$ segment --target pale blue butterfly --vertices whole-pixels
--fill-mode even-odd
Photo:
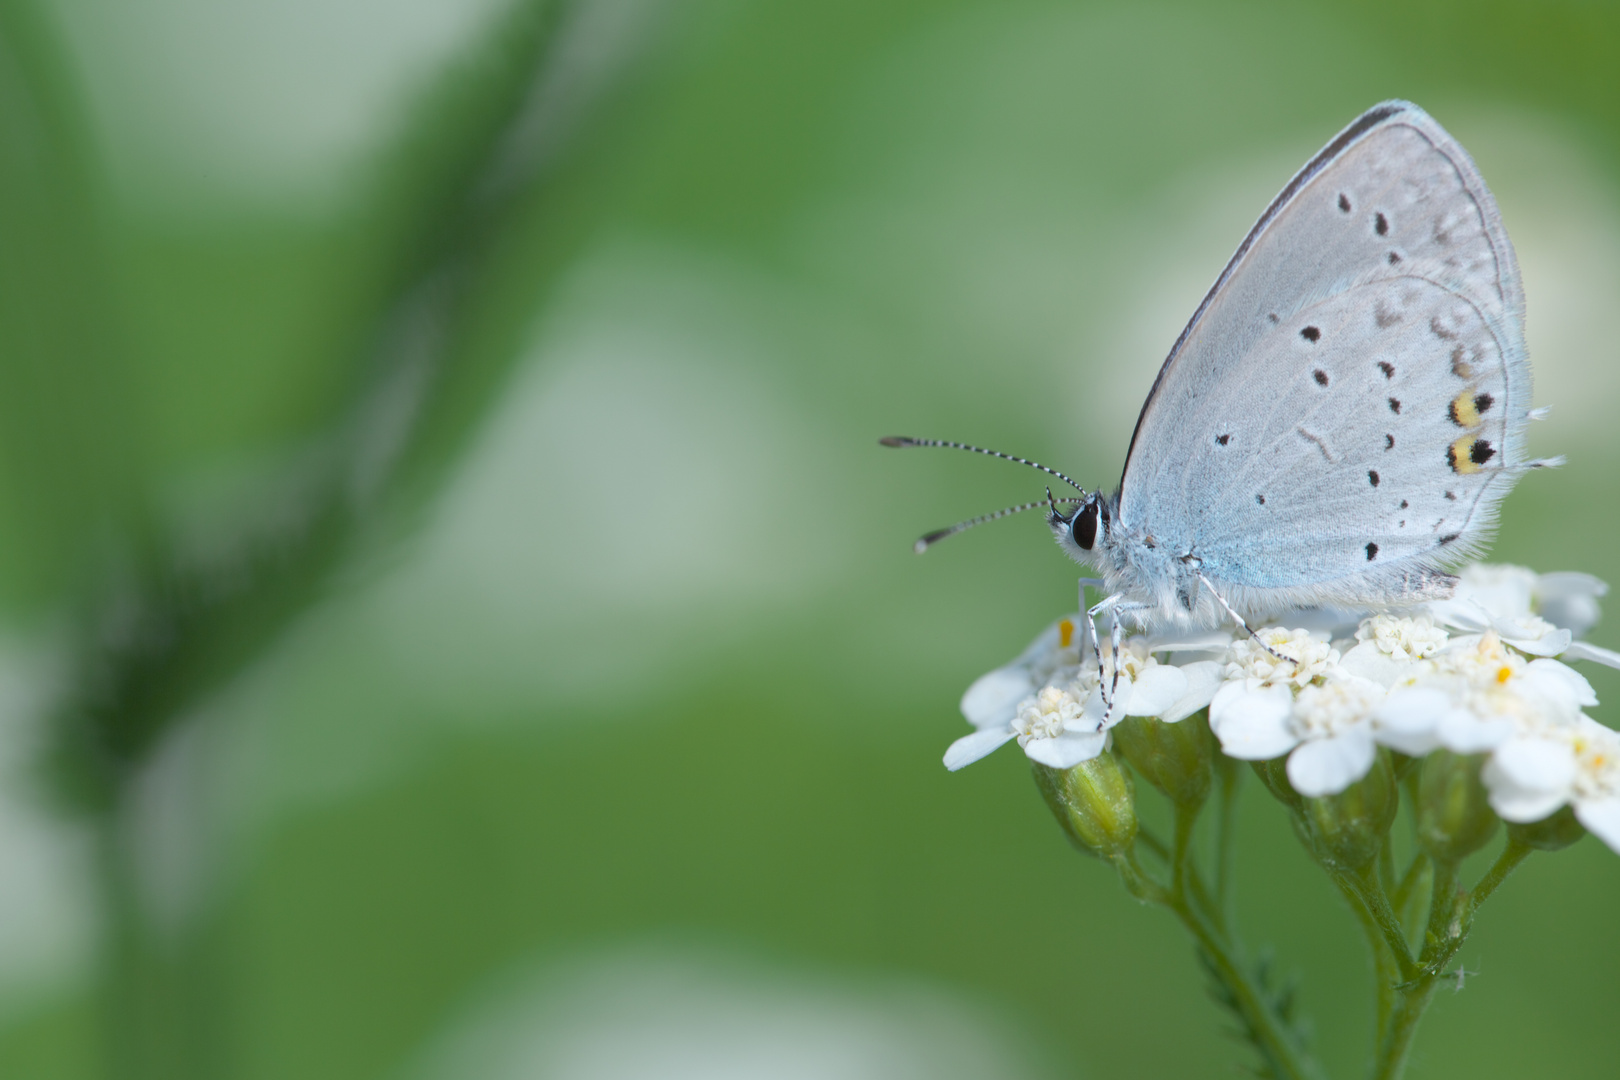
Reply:
[[[1171,349],[1140,413],[1118,491],[1088,493],[1066,476],[1031,461],[942,440],[884,439],[888,446],[952,446],[1028,463],[1075,486],[1080,497],[1024,504],[928,535],[917,549],[969,526],[1042,504],[1061,547],[1078,561],[1098,567],[1109,594],[1091,613],[1113,612],[1116,642],[1121,613],[1153,625],[1212,627],[1226,614],[1247,630],[1245,619],[1301,607],[1375,607],[1409,605],[1450,596],[1456,579],[1444,570],[1477,554],[1491,531],[1500,503],[1520,474],[1555,462],[1524,459],[1524,427],[1533,417],[1521,278],[1495,203],[1469,156],[1429,115],[1411,103],[1393,100],[1372,108],[1343,130],[1290,181],[1247,235]]]

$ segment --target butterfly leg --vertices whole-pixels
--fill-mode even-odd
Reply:
[[[1297,666],[1299,662],[1278,652],[1257,636],[1257,634],[1238,613],[1234,610],[1201,572],[1196,575],[1203,585],[1243,631],[1249,635],[1252,640],[1273,657],[1279,660],[1289,660]]]
[[[1078,611],[1085,613],[1086,639],[1082,644],[1081,651],[1082,663],[1086,644],[1089,643],[1093,656],[1098,664],[1099,677],[1102,669],[1102,658],[1100,648],[1100,642],[1095,623],[1095,614],[1089,610],[1086,601],[1086,590],[1088,586],[1100,589],[1107,585],[1102,579],[1090,578],[1079,578],[1079,600]],[[1109,599],[1117,601],[1118,597],[1112,597]]]
[[[1112,693],[1110,689],[1104,689],[1101,682],[1103,670],[1102,656],[1094,622],[1096,617],[1106,612],[1111,614],[1113,619],[1113,656],[1117,682],[1118,639],[1121,632],[1121,625],[1115,611],[1123,600],[1123,593],[1115,593],[1086,610],[1086,620],[1091,629],[1091,635],[1098,667],[1099,683],[1099,691],[1110,715],[1112,710]],[[1084,582],[1082,582],[1082,599],[1083,595]]]

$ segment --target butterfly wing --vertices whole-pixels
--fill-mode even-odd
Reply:
[[[1431,117],[1410,103],[1388,102],[1370,110],[1342,132],[1290,182],[1250,232],[1173,347],[1141,413],[1128,455],[1118,511],[1122,527],[1197,556],[1205,573],[1242,595],[1277,590],[1341,599],[1379,600],[1409,589],[1413,577],[1467,555],[1482,541],[1502,497],[1523,468],[1523,430],[1530,402],[1530,379],[1522,328],[1523,296],[1517,265],[1493,199],[1467,154]]]

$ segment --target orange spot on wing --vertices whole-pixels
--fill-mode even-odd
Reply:
[[[1070,619],[1064,619],[1059,621],[1060,643],[1060,648],[1067,648],[1072,644],[1075,626]]]

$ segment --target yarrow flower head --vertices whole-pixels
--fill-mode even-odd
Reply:
[[[1446,645],[1448,636],[1445,630],[1437,627],[1429,615],[1405,616],[1378,614],[1364,621],[1357,629],[1355,637],[1359,643],[1371,643],[1378,652],[1398,662],[1431,657]]]
[[[1225,676],[1226,680],[1240,680],[1255,686],[1284,685],[1297,690],[1321,677],[1340,660],[1340,653],[1326,641],[1321,640],[1305,629],[1289,630],[1274,626],[1258,631],[1257,641],[1244,636],[1233,642],[1226,656]]]
[[[1620,733],[1583,716],[1574,725],[1515,735],[1498,747],[1483,771],[1493,809],[1506,821],[1524,823],[1538,821],[1566,806],[1572,806],[1578,820],[1613,849],[1620,850]]]
[[[1620,668],[1620,654],[1573,639],[1594,625],[1606,585],[1586,574],[1534,574],[1517,566],[1466,567],[1454,596],[1423,609],[1365,614],[1347,638],[1334,642],[1316,626],[1348,624],[1305,612],[1255,633],[1219,633],[1194,644],[1132,634],[1115,650],[1103,643],[1100,663],[1083,648],[1083,616],[1070,616],[1052,625],[1017,659],[977,680],[964,697],[961,709],[976,730],[950,746],[945,764],[958,769],[1014,739],[1032,760],[1061,769],[1089,760],[1109,749],[1112,728],[1131,715],[1177,722],[1208,707],[1210,727],[1228,757],[1259,761],[1286,757],[1286,775],[1297,792],[1308,797],[1338,794],[1368,774],[1382,747],[1413,757],[1439,750],[1489,756],[1482,774],[1497,813],[1507,821],[1531,822],[1570,805],[1589,829],[1620,851],[1620,735],[1582,714],[1598,701],[1589,682],[1564,661],[1593,660]]]

